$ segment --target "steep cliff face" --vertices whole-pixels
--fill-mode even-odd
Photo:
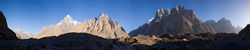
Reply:
[[[211,25],[217,34],[218,33],[237,33],[243,28],[239,27],[234,27],[231,22],[231,21],[223,17],[224,18],[222,18],[217,22],[214,20],[208,20],[204,23]]]
[[[182,6],[177,7],[173,8],[172,8],[171,12],[168,8],[167,10],[161,9],[158,10],[154,19],[151,21],[145,24],[137,29],[130,32],[130,35],[133,36],[138,34],[147,35],[158,35],[169,34],[169,33],[174,35],[178,34],[195,33],[204,33],[208,32],[215,33],[215,32],[211,26],[204,23],[197,18],[194,13],[193,10],[186,9]]]
[[[46,26],[42,28],[42,30],[38,33],[36,34],[36,38],[46,37],[51,36],[57,36],[68,32],[69,30],[70,29],[80,23],[81,22],[78,22],[72,19],[70,15],[69,14],[65,17],[64,18],[64,19],[60,21],[60,22],[55,25]]]
[[[2,12],[0,10],[0,40],[17,40],[19,38],[17,38],[15,33],[11,30],[8,28],[7,24],[6,19]]]
[[[102,37],[107,38],[116,38],[129,37],[129,36],[125,31],[119,24],[117,21],[115,21],[107,16],[105,14],[101,13],[98,18],[87,20],[83,22],[80,24],[79,24],[75,27],[70,30],[70,32],[84,32],[88,33]]]

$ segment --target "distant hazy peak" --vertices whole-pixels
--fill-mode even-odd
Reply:
[[[223,17],[217,22],[231,22],[231,21],[227,19],[224,17]]]
[[[239,27],[234,27],[231,22],[231,21],[227,19],[224,17],[223,17],[218,21],[217,22],[214,20],[207,20],[206,23],[213,27],[216,32],[219,33],[223,32],[230,33],[237,33],[238,32],[243,28]]]

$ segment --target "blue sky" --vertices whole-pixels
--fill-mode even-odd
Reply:
[[[249,22],[250,24],[250,0],[0,0],[0,9],[5,15],[7,19],[8,25],[11,29],[20,29],[26,32],[36,33],[40,31],[43,26],[47,26],[51,24],[56,24],[66,16],[66,14],[70,14],[73,19],[82,22],[88,19],[93,19],[93,18],[98,16],[100,14],[99,13],[103,12],[109,16],[110,17],[119,22],[122,27],[128,32],[132,30],[137,28],[147,22],[149,19],[154,17],[157,9],[163,8],[165,9],[170,8],[170,9],[174,7],[175,6],[182,5],[186,8],[189,9],[193,9],[196,15],[203,21],[205,21],[211,19],[218,20],[223,17],[225,17],[230,20],[231,20],[233,25],[238,25],[242,27],[245,27]]]

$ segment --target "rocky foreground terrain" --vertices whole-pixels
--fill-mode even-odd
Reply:
[[[136,35],[133,37],[122,38],[116,39],[108,39],[104,38],[94,35],[92,35],[88,33],[69,33],[63,34],[58,36],[46,37],[40,39],[36,39],[16,40],[0,40],[0,49],[3,50],[240,50],[248,50],[250,46],[250,42],[248,34],[250,30],[249,27],[245,27],[247,28],[243,30],[247,30],[248,31],[243,31],[242,30],[240,34],[230,33],[220,33],[214,34],[210,33],[192,34],[179,34],[175,36],[174,36],[170,34],[166,34],[159,37],[157,36],[152,36]]]

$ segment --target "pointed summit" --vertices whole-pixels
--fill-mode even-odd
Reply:
[[[108,17],[107,15],[105,15],[102,11],[98,17],[98,19],[106,19],[107,21]]]
[[[224,17],[223,17],[219,20],[221,21],[225,21],[228,20]]]
[[[69,14],[68,13],[66,17],[70,17],[71,18]]]
[[[72,24],[76,25],[76,24],[80,23],[80,22],[73,20],[69,14],[67,14],[65,18],[64,16],[64,19],[60,21],[57,25],[64,24]]]
[[[224,17],[222,17],[218,22],[218,23],[231,24],[231,21],[227,19]]]
[[[69,14],[68,13],[66,17],[64,17],[64,20],[73,20]]]

